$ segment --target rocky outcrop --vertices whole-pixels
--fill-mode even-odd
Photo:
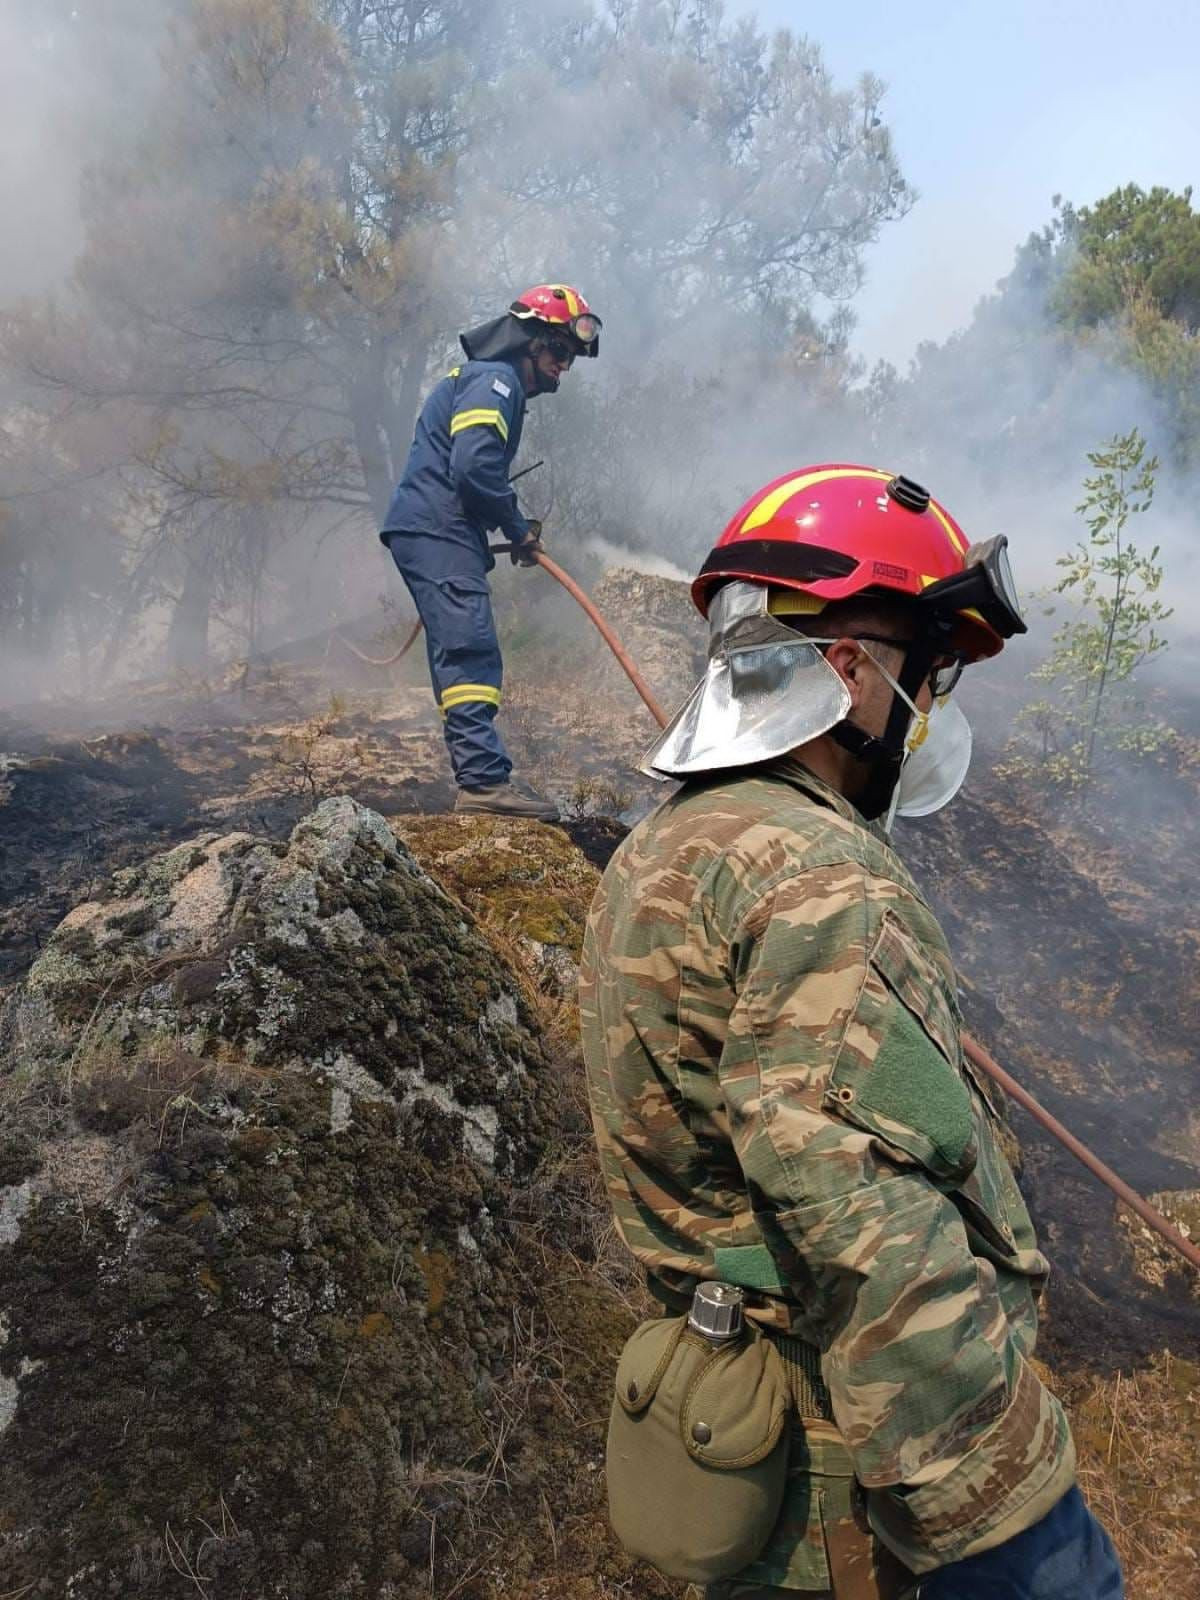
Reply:
[[[254,725],[169,728],[53,741],[29,736],[18,751],[6,751],[0,716],[0,999],[26,971],[41,944],[71,907],[101,892],[109,874],[204,831],[252,831],[281,838],[322,799],[348,791],[379,811],[442,809],[453,798],[439,729],[428,725],[430,696],[398,693],[390,716],[361,705],[350,711],[326,688],[324,698],[293,710],[290,719]]]
[[[686,698],[704,671],[708,639],[707,625],[695,608],[688,583],[624,569],[606,572],[593,597],[601,612],[615,624],[624,644],[668,711],[674,710]],[[597,679],[615,688],[625,683],[619,668],[605,650],[598,660]]]
[[[570,1205],[543,1206],[546,1154],[561,1166],[565,1121],[584,1137],[578,1113],[562,1110],[562,1077],[515,973],[379,816],[343,797],[323,803],[282,842],[210,832],[118,875],[104,895],[71,911],[0,1015],[0,1570],[4,1591],[87,1600],[193,1595],[314,1600],[518,1593],[519,1561],[493,1589],[480,1561],[481,1504],[501,1474],[520,1519],[537,1521],[543,1473],[595,1483],[596,1438],[564,1420],[556,1443],[553,1398],[531,1378],[514,1401],[514,1372],[528,1373],[562,1267],[587,1247]],[[579,1273],[564,1324],[592,1325],[604,1346],[624,1313]],[[603,1377],[578,1355],[564,1356],[578,1399]],[[520,1464],[539,1416],[535,1465]],[[537,1250],[523,1230],[536,1212]]]
[[[1145,1283],[1156,1289],[1174,1285],[1200,1303],[1200,1275],[1183,1261],[1180,1254],[1133,1212],[1121,1205],[1116,1219],[1129,1239],[1137,1275]],[[1186,1240],[1193,1241],[1200,1239],[1200,1189],[1152,1193],[1145,1197]]]

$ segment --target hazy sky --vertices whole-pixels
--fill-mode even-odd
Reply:
[[[975,302],[1009,269],[1016,245],[1049,218],[1055,192],[1083,204],[1126,182],[1200,185],[1200,5],[1194,0],[1010,0],[1004,3],[924,0],[726,0],[730,13],[752,10],[766,27],[786,25],[819,41],[837,82],[848,87],[867,68],[890,84],[884,108],[906,176],[922,195],[909,217],[888,226],[867,259],[869,280],[857,306],[859,351],[903,364],[921,338],[941,339],[968,320]],[[65,269],[78,245],[78,153],[91,99],[111,94],[111,80],[100,71],[80,82],[65,82],[55,53],[28,47],[38,0],[0,0],[0,97],[6,138],[0,142],[0,214],[17,223],[0,231],[0,282],[6,295],[36,289]],[[136,56],[154,59],[146,29],[113,40],[111,54],[132,73]],[[158,0],[127,0],[117,9],[127,28],[160,12]]]
[[[888,226],[868,258],[869,281],[858,303],[858,347],[867,357],[883,356],[902,366],[920,339],[940,339],[968,320],[975,302],[1009,269],[1016,244],[1049,219],[1054,193],[1084,204],[1127,182],[1200,187],[1200,4],[1150,0],[1133,5],[1105,0],[962,0],[956,5],[929,0],[732,0],[730,11],[754,10],[766,26],[787,26],[818,40],[838,83],[848,87],[862,70],[872,70],[890,85],[884,107],[905,176],[922,194],[905,220]]]

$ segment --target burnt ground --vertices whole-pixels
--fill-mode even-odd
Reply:
[[[99,892],[109,875],[204,829],[226,827],[281,838],[321,799],[343,791],[383,814],[447,811],[454,797],[436,724],[416,693],[403,690],[382,709],[377,696],[354,696],[326,688],[311,714],[179,729],[160,724],[129,731],[54,738],[0,716],[0,997],[19,980],[51,932],[74,904]],[[594,799],[585,792],[563,826],[588,860],[602,867],[624,829],[605,816],[592,814]]]
[[[981,776],[940,816],[901,828],[897,843],[939,913],[959,967],[966,1018],[979,1039],[1044,1106],[1142,1195],[1200,1189],[1200,983],[1194,889],[1200,817],[1193,771],[1177,763],[1151,772],[1114,773],[1088,801],[1062,801],[988,769],[985,745]],[[1048,1360],[1106,1371],[1138,1365],[1163,1346],[1193,1359],[1200,1350],[1200,1316],[1190,1267],[1173,1257],[1164,1286],[1149,1285],[1137,1271],[1128,1230],[1114,1225],[1119,1205],[1107,1190],[1025,1112],[1013,1107],[1012,1121],[1023,1151],[1022,1183],[1054,1270],[1040,1350]]]
[[[965,1012],[977,1035],[1041,1102],[1142,1193],[1200,1189],[1200,1065],[1195,1044],[1200,1000],[1194,885],[1200,826],[1195,760],[1107,776],[1091,801],[1065,801],[996,774],[995,728],[1006,724],[1012,687],[969,708],[983,737],[968,789],[939,817],[900,828],[897,842],[941,916],[960,967]],[[324,640],[234,689],[175,684],[145,687],[133,706],[45,708],[0,720],[0,996],[17,981],[69,906],[97,892],[109,873],[204,829],[228,826],[280,838],[320,799],[343,791],[384,814],[444,812],[453,797],[418,650],[396,668],[369,668]],[[1200,1313],[1182,1268],[1159,1286],[1139,1278],[1127,1231],[1115,1225],[1115,1201],[1064,1151],[1019,1110],[1013,1120],[1024,1151],[1023,1182],[1054,1266],[1043,1349],[1055,1362],[1104,1370],[1138,1364],[1164,1345],[1184,1356],[1200,1351]],[[569,631],[510,641],[504,726],[522,771],[567,802],[567,830],[594,865],[603,865],[628,819],[653,802],[657,788],[632,771],[653,726],[600,645]],[[674,585],[620,575],[606,580],[607,599],[632,650],[666,703],[677,701],[697,665]]]

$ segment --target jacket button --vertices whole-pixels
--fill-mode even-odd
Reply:
[[[712,1433],[711,1427],[703,1422],[696,1422],[691,1429],[693,1440],[701,1445],[705,1445],[711,1441]]]
[[[636,1402],[639,1396],[640,1391],[636,1382],[629,1382],[627,1389],[627,1397],[630,1402]]]

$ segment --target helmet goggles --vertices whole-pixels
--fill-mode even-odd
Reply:
[[[590,311],[571,318],[567,326],[578,342],[586,348],[598,338],[603,325],[601,319]]]
[[[602,326],[601,320],[592,313],[588,312],[561,322],[556,321],[545,324],[549,331],[542,336],[547,349],[560,361],[572,361],[579,355],[593,353],[592,347],[597,343]]]
[[[1020,604],[1007,551],[1007,535],[998,535],[968,548],[963,570],[935,582],[924,589],[916,602],[919,610],[949,617],[956,613],[974,611],[1004,639],[1029,631],[1020,610]]]

